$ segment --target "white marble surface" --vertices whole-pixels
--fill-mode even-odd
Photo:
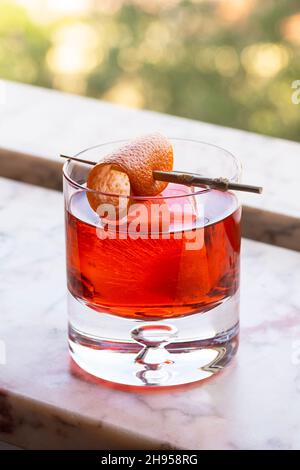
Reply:
[[[0,439],[25,448],[92,448],[96,449],[133,448],[230,449],[300,449],[300,253],[251,241],[243,241],[242,274],[241,346],[237,357],[232,366],[215,378],[195,387],[175,391],[146,394],[118,391],[84,380],[70,366],[66,338],[66,322],[62,195],[56,192],[0,178],[0,261],[0,300],[1,322],[0,336],[2,351],[0,370]]]
[[[262,196],[242,194],[242,202],[252,208],[261,209],[294,217],[300,218],[300,189],[297,176],[300,172],[300,144],[293,142],[259,135],[242,131],[153,112],[136,110],[114,105],[98,100],[81,97],[16,83],[0,81],[1,92],[0,119],[0,147],[57,161],[59,153],[73,154],[84,148],[106,141],[120,139],[155,130],[159,130],[170,136],[192,138],[205,141],[222,146],[231,151],[242,160],[244,172],[244,181],[265,187]],[[8,163],[15,158],[13,154],[7,156]],[[22,178],[14,167],[14,177]]]

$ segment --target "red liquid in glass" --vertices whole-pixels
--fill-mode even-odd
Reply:
[[[72,196],[69,208],[66,212],[66,232],[68,287],[73,296],[95,310],[135,319],[161,319],[204,312],[214,307],[235,293],[239,284],[240,222],[240,211],[234,194],[210,191],[200,197],[205,197],[205,225],[195,226],[194,230],[202,231],[203,243],[196,251],[187,249],[186,241],[188,230],[183,230],[181,239],[176,239],[174,233],[170,233],[169,239],[118,239],[109,239],[102,240],[98,237],[95,224],[96,216],[90,209],[83,191]]]

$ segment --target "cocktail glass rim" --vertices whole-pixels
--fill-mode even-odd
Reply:
[[[86,186],[75,181],[68,173],[68,169],[71,164],[74,164],[74,160],[67,160],[63,166],[63,176],[73,187],[89,192],[99,194],[106,196],[138,200],[149,200],[166,199],[172,199],[205,194],[212,189],[203,187],[189,194],[164,195],[148,196],[122,195],[114,193],[109,193],[91,189]],[[226,175],[227,179],[232,182],[237,182],[241,174],[242,167],[240,161],[229,151],[218,145],[195,139],[180,137],[167,137],[172,141],[179,141],[191,142],[191,143],[204,145],[218,150],[232,159],[233,165],[235,169],[234,174],[231,176]],[[75,158],[79,157],[83,154],[94,149],[110,145],[118,144],[122,145],[130,141],[130,138],[117,140],[108,141],[88,147],[82,150],[74,155]],[[217,178],[223,175],[216,175]],[[77,162],[83,164],[82,162]]]

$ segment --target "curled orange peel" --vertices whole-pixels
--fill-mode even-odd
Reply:
[[[89,203],[93,210],[97,212],[99,207],[103,204],[112,204],[116,207],[119,206],[119,199],[122,199],[123,211],[127,211],[129,205],[129,199],[117,197],[119,196],[136,196],[151,197],[156,196],[162,192],[166,187],[168,183],[154,180],[152,170],[171,171],[173,168],[173,150],[172,145],[167,138],[158,133],[154,133],[148,135],[142,136],[125,145],[107,156],[92,168],[88,176],[87,183],[87,187],[93,191],[87,193]]]

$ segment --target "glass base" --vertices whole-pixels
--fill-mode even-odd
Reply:
[[[235,295],[208,312],[195,314],[184,317],[167,319],[148,322],[114,316],[106,313],[99,313],[86,306],[69,294],[69,340],[70,352],[73,359],[83,370],[100,379],[122,385],[138,387],[166,387],[186,384],[206,379],[218,372],[228,365],[238,349],[238,333],[239,329],[238,314],[239,294]]]

